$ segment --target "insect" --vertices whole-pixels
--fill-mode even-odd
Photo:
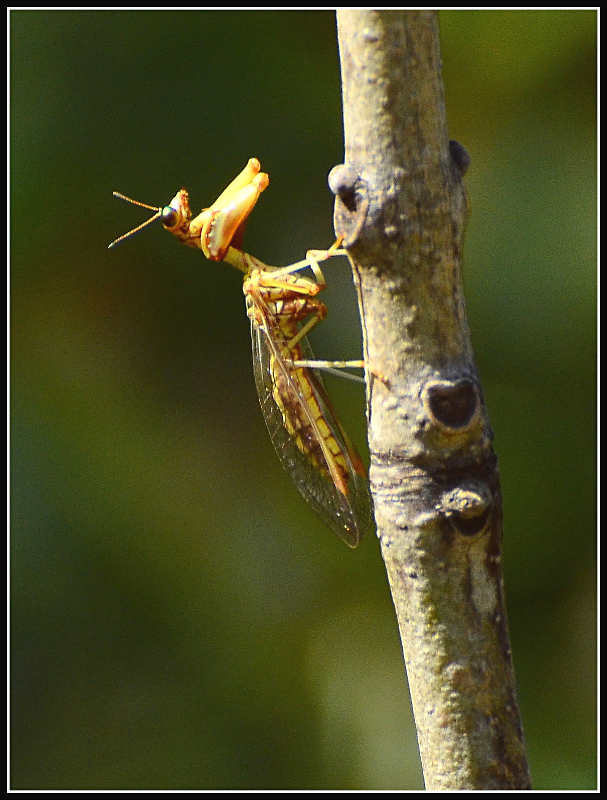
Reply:
[[[192,219],[187,190],[181,189],[167,206],[161,208],[137,202],[115,191],[114,196],[156,212],[151,218],[111,243],[110,249],[157,219],[184,244],[201,249],[211,261],[225,261],[244,273],[243,289],[251,325],[255,382],[267,428],[279,458],[300,492],[324,521],[351,547],[357,546],[364,531],[372,527],[372,508],[365,468],[361,458],[340,423],[317,370],[365,366],[362,361],[316,361],[306,337],[311,329],[325,317],[328,309],[316,296],[327,285],[318,262],[346,253],[337,242],[327,250],[310,250],[304,260],[284,267],[270,267],[242,250],[242,239],[246,221],[260,194],[268,185],[269,179],[257,159],[250,159],[243,171],[234,179],[213,204]],[[300,274],[306,267],[312,271],[313,279]]]

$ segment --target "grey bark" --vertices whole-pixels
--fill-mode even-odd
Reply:
[[[429,11],[380,11],[358,9],[337,11],[344,101],[345,164],[332,171],[330,182],[336,194],[335,227],[351,257],[359,295],[367,367],[370,475],[378,532],[398,618],[417,729],[426,788],[441,790],[527,788],[531,787],[516,694],[503,591],[501,560],[502,512],[498,470],[485,403],[472,352],[461,278],[462,245],[468,209],[461,175],[467,163],[464,149],[448,141],[441,72],[437,13]]]

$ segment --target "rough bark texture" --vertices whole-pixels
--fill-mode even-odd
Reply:
[[[378,11],[358,9],[337,12],[344,98],[345,164],[333,170],[330,180],[336,198],[335,225],[351,255],[361,305],[368,379],[370,474],[378,531],[400,627],[427,789],[474,789],[529,788],[530,782],[516,695],[502,584],[501,556],[502,514],[497,462],[492,447],[492,435],[470,342],[461,277],[461,258],[467,207],[462,179],[466,158],[464,150],[448,140],[442,85],[437,14],[430,11]]]

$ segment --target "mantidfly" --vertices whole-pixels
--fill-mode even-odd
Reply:
[[[310,250],[304,260],[284,267],[270,267],[241,249],[245,223],[260,194],[269,184],[268,174],[262,173],[258,159],[250,159],[247,165],[211,206],[192,219],[187,190],[181,189],[166,207],[157,207],[137,202],[117,192],[114,196],[156,212],[151,218],[111,243],[110,249],[157,219],[184,244],[201,249],[211,261],[225,261],[243,272],[247,314],[251,322],[255,381],[267,428],[280,460],[301,493],[325,522],[351,547],[357,546],[364,532],[372,526],[371,500],[364,465],[338,419],[317,370],[365,366],[363,361],[315,361],[306,337],[312,328],[326,316],[327,308],[315,296],[327,285],[318,263],[337,255],[347,255],[338,241],[327,250]],[[311,269],[315,280],[300,274],[306,267]]]

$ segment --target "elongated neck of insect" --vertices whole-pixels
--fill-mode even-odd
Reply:
[[[262,269],[268,269],[268,266],[254,257],[244,252],[233,247],[230,247],[223,260],[247,275],[255,268]]]

